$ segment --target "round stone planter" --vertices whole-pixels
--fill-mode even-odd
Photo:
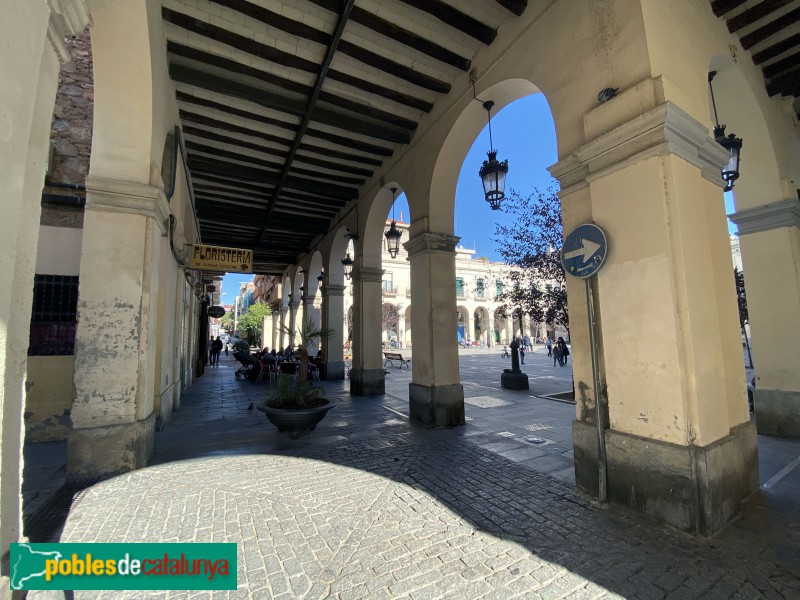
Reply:
[[[274,424],[280,432],[288,432],[291,438],[295,439],[303,434],[314,430],[316,426],[326,415],[329,410],[335,407],[336,403],[334,401],[326,399],[327,404],[316,407],[304,409],[293,409],[275,408],[263,405],[259,406],[258,410],[265,413],[270,422]]]

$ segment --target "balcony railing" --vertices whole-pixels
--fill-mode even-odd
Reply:
[[[382,288],[382,293],[384,297],[396,297],[397,293],[397,288],[391,288],[386,287]]]

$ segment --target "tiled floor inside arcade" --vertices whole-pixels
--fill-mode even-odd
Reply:
[[[99,483],[72,497],[73,490],[61,488],[61,506],[71,507],[65,525],[54,534],[63,541],[231,541],[238,542],[239,590],[229,592],[119,592],[117,597],[348,598],[800,598],[800,442],[759,437],[762,489],[749,500],[741,517],[712,540],[695,539],[617,508],[599,504],[573,488],[571,431],[575,405],[548,397],[571,389],[571,368],[554,368],[544,352],[528,353],[524,369],[530,377],[530,392],[502,391],[498,376],[508,364],[495,350],[461,352],[461,370],[466,398],[467,425],[444,431],[423,430],[407,420],[408,370],[387,366],[387,394],[371,398],[350,398],[347,382],[325,382],[326,394],[338,403],[312,434],[293,440],[270,425],[262,413],[248,408],[265,397],[271,384],[234,379],[237,364],[230,357],[198,379],[165,429],[158,433],[151,467]],[[41,535],[59,506],[50,496],[63,476],[63,445],[49,444],[26,449],[27,527]],[[75,592],[76,597],[99,597],[96,592]],[[29,597],[49,597],[43,591]]]

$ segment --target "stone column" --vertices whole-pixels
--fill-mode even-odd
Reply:
[[[289,302],[288,308],[289,310],[288,318],[289,322],[288,327],[290,334],[286,335],[287,345],[294,347],[296,343],[295,334],[297,327],[297,319],[298,309],[300,305],[300,300],[293,300]]]
[[[89,177],[86,182],[87,196],[83,233],[74,376],[74,401],[71,415],[73,428],[68,440],[67,472],[70,477],[94,476],[127,471],[145,466],[153,447],[155,421],[152,392],[154,384],[157,336],[157,304],[161,244],[169,209],[162,189],[152,186]]]
[[[4,51],[0,66],[0,74],[5,84],[0,90],[0,109],[3,133],[0,148],[4,176],[0,178],[3,212],[0,230],[5,247],[0,262],[0,321],[3,331],[0,337],[0,559],[5,564],[10,544],[21,540],[21,497],[24,391],[35,269],[41,210],[41,196],[49,147],[50,131],[61,61],[69,61],[69,55],[63,41],[65,36],[79,34],[90,21],[86,4],[81,0],[64,0],[60,2],[21,2],[4,4],[0,30]],[[0,578],[0,596],[9,588],[4,571]]]
[[[263,317],[261,338],[262,342],[262,346],[269,346],[270,350],[274,348],[273,336],[274,328],[274,315],[272,314]]]
[[[351,395],[368,396],[385,393],[385,375],[383,367],[381,339],[382,279],[383,269],[363,266],[354,266],[352,274],[353,286],[353,368],[351,376]]]
[[[706,535],[716,532],[738,513],[742,500],[759,487],[755,429],[749,418],[733,276],[719,170],[727,155],[704,126],[670,101],[642,110],[641,97],[659,98],[657,83],[649,80],[615,98],[616,106],[602,105],[585,116],[584,124],[594,138],[550,169],[560,181],[565,235],[581,223],[594,222],[605,230],[609,245],[608,261],[593,281],[603,426],[608,460],[608,499],[635,509],[691,533]],[[573,432],[577,486],[592,493],[598,492],[598,445],[584,282],[568,277],[573,364],[577,411]],[[607,132],[594,133],[605,118],[615,123]],[[628,109],[631,119],[619,124],[619,115]]]
[[[800,371],[797,367],[800,362],[800,256],[800,203],[795,198],[740,211],[729,217],[738,225],[746,289],[749,318],[751,324],[753,359],[757,374],[754,401],[758,433],[796,439],[800,439]]]
[[[455,287],[455,248],[460,238],[440,233],[423,232],[415,235],[404,246],[408,252],[411,269],[411,283],[414,294],[411,310],[411,317],[414,324],[413,341],[412,381],[409,385],[410,419],[428,427],[440,427],[465,424],[464,393],[460,380],[454,311],[456,306]]]
[[[286,344],[287,335],[283,329],[284,327],[288,327],[288,315],[289,309],[288,305],[281,305],[279,309],[280,314],[279,315],[278,324],[276,324],[276,330],[275,334],[276,340],[275,345],[279,348],[285,348]]]
[[[344,310],[344,297],[345,285],[333,285],[326,282],[322,288],[322,329],[333,329],[334,333],[331,337],[322,341],[323,357],[326,363],[327,380],[343,380],[345,376],[345,365],[343,355],[343,345],[346,340],[344,324],[342,317]]]

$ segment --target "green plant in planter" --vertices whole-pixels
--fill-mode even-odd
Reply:
[[[266,400],[266,405],[276,408],[307,408],[321,405],[322,388],[308,383],[308,369],[309,359],[308,348],[323,339],[330,339],[334,334],[334,329],[322,329],[314,318],[305,315],[299,327],[294,331],[282,324],[279,326],[282,332],[289,335],[290,340],[299,339],[300,363],[296,380],[292,375],[279,374],[277,392]]]

